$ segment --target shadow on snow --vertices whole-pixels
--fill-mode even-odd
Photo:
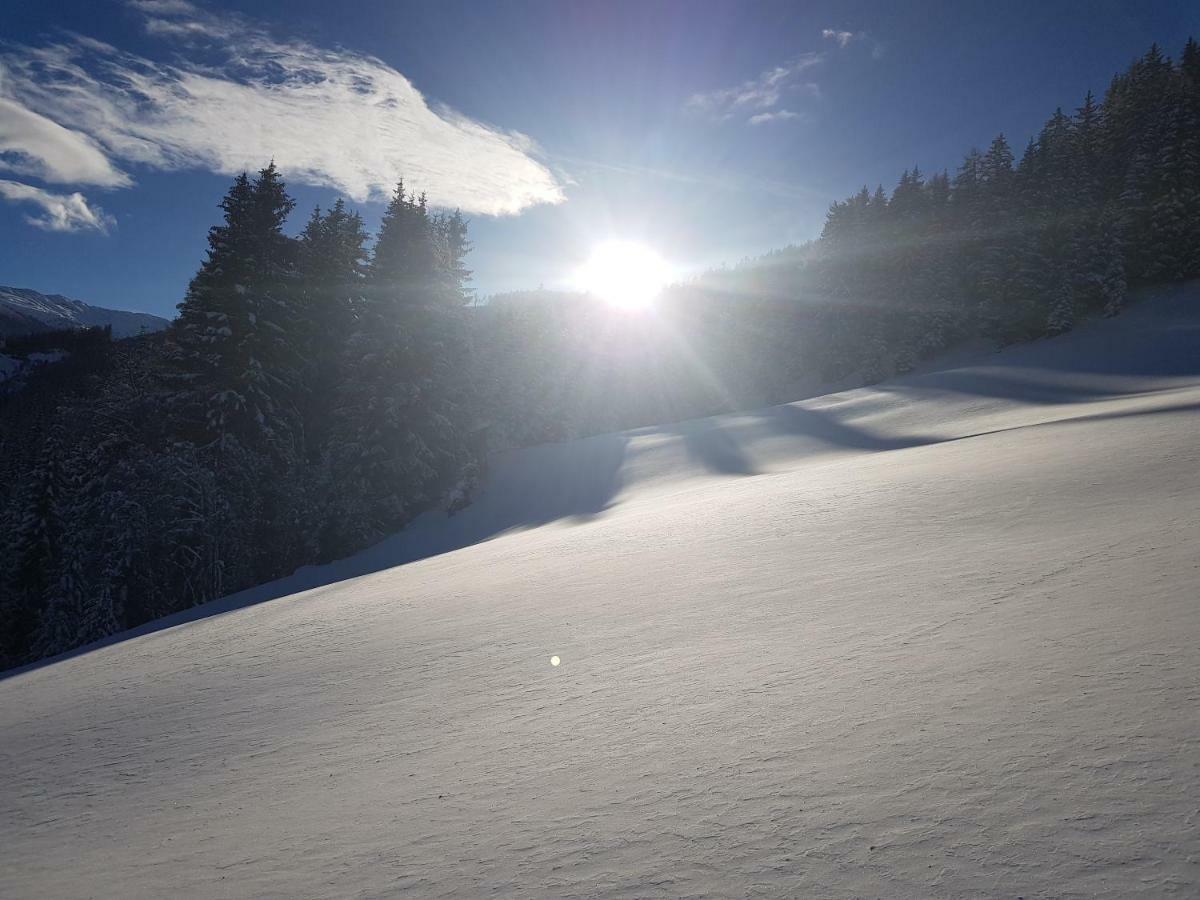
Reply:
[[[494,457],[487,485],[472,505],[453,517],[437,511],[420,516],[408,528],[347,559],[325,565],[305,567],[290,576],[151,622],[67,653],[0,674],[1,680],[132,638],[482,543],[510,531],[531,528],[557,521],[587,523],[611,509],[622,486],[622,471],[631,434],[667,433],[680,437],[686,457],[698,468],[717,476],[754,476],[759,471],[747,444],[772,435],[811,439],[829,447],[862,452],[886,452],[1025,429],[1160,414],[1200,411],[1200,404],[1190,403],[1072,416],[958,436],[884,436],[848,421],[872,409],[870,398],[857,398],[854,403],[829,407],[785,405],[762,410],[734,425],[715,417],[503,453]],[[1011,348],[966,366],[907,376],[873,388],[887,395],[972,395],[1038,404],[1080,403],[1136,393],[1143,387],[1130,379],[1200,376],[1200,334],[1191,290],[1179,290],[1133,308],[1114,320],[1099,321],[1068,335]]]

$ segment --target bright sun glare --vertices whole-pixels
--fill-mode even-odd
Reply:
[[[587,262],[578,272],[577,279],[581,288],[603,299],[614,307],[629,310],[645,309],[672,277],[670,267],[656,252],[647,246],[636,242],[611,240],[596,246]]]

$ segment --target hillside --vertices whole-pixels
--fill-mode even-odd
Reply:
[[[0,286],[0,337],[32,334],[46,331],[111,325],[114,338],[130,337],[145,332],[160,331],[168,326],[168,320],[152,314],[102,308],[55,294],[47,295],[28,289]]]
[[[7,896],[515,896],[1110,897],[1195,895],[1200,889],[1196,699],[1200,690],[1199,492],[1200,290],[1194,284],[1068,334],[866,388],[767,409],[515,451],[494,460],[486,494],[458,516],[426,515],[405,532],[355,557],[186,612],[162,628],[0,681],[5,764],[0,775],[0,894]]]

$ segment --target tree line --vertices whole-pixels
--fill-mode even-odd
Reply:
[[[529,292],[468,304],[467,224],[459,213],[432,210],[399,184],[372,242],[359,215],[341,203],[314,212],[297,238],[283,230],[294,205],[275,166],[234,179],[198,271],[168,332],[120,341],[90,336],[64,362],[39,368],[0,401],[0,666],[21,664],[361,548],[434,508],[461,508],[480,478],[484,428],[495,450],[790,400],[887,378],[952,345],[982,339],[998,345],[1063,333],[1088,317],[1118,314],[1130,287],[1200,277],[1200,48],[1190,39],[1177,63],[1154,47],[1113,80],[1101,101],[1089,94],[1071,111],[1056,110],[1018,159],[1002,134],[952,172],[906,171],[892,191],[865,189],[831,206],[821,238],[671,287],[651,317],[621,315],[584,296]]]
[[[297,239],[283,232],[294,203],[273,163],[254,176],[240,175],[222,201],[223,220],[209,231],[207,253],[167,333],[114,342],[97,334],[61,365],[45,367],[0,402],[0,532],[5,566],[0,574],[1,663],[11,665],[53,654],[315,563],[343,556],[396,529],[438,502],[461,503],[475,479],[476,463],[469,434],[466,224],[461,214],[430,211],[424,198],[397,187],[371,249],[362,219],[339,201],[329,211],[315,210]]]

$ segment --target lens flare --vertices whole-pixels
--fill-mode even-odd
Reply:
[[[601,298],[614,307],[627,310],[639,310],[647,308],[672,277],[671,267],[651,247],[635,242],[614,240],[605,242],[595,247],[589,259],[577,274],[576,280],[580,288]]]

